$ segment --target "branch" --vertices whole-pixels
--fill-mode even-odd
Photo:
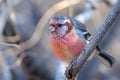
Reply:
[[[6,74],[7,75],[12,77],[13,79],[14,80],[14,78],[17,80],[25,80],[25,74],[21,64],[18,63],[18,60],[16,55],[14,55],[14,51],[9,47],[14,45],[4,43],[0,43],[1,44],[3,45],[0,45],[0,57],[3,61],[3,64],[1,65],[6,65],[6,66],[8,70],[3,70],[11,73]],[[5,72],[3,73],[5,76]],[[7,77],[6,75],[5,78]],[[17,59],[17,63],[16,61]],[[10,78],[9,80],[11,80]],[[4,45],[6,46],[3,46]]]
[[[116,4],[109,14],[106,19],[100,27],[96,33],[92,38],[90,41],[90,42],[84,49],[81,54],[77,59],[72,61],[67,69],[65,74],[68,79],[73,79],[77,76],[76,75],[82,67],[87,60],[90,55],[91,55],[93,51],[103,38],[104,36],[107,32],[112,26],[112,24],[113,24],[120,13],[120,0],[118,0],[117,4]]]
[[[15,44],[3,43],[4,42],[1,43],[0,41],[0,45],[9,46],[10,47],[14,47],[18,49],[20,49],[19,45]]]

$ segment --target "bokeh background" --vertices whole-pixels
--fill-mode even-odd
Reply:
[[[49,42],[49,37],[47,29],[48,23],[50,17],[56,14],[60,14],[73,17],[75,18],[84,24],[85,24],[91,34],[94,34],[100,26],[104,21],[106,17],[117,1],[118,0],[0,0],[0,64],[0,80],[64,80],[64,63],[57,58],[53,53]],[[120,26],[120,15],[116,20],[112,27],[105,36],[103,40],[101,40],[100,46],[105,50],[109,52],[109,54],[116,58],[116,62],[112,68],[108,68],[94,57],[86,62],[82,69],[78,75],[79,80],[120,80]]]

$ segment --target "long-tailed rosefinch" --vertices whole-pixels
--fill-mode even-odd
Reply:
[[[70,17],[60,15],[56,15],[52,17],[49,22],[49,27],[48,27],[50,38],[50,42],[54,52],[58,58],[60,58],[62,61],[69,62],[75,57],[79,56],[82,51],[86,45],[87,43],[88,38],[91,36],[89,32],[87,30],[85,26],[86,25],[84,25],[78,21]],[[114,58],[113,57],[105,53],[99,53],[98,56],[100,56],[101,60],[102,59],[108,60],[106,61],[111,65],[112,65],[114,61],[113,62]]]

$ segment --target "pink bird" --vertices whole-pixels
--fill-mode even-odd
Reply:
[[[69,63],[74,57],[78,57],[86,45],[88,40],[89,39],[91,35],[90,34],[87,30],[84,24],[81,23],[73,18],[65,16],[60,15],[56,15],[54,16],[50,19],[49,23],[48,32],[49,30],[50,41],[53,51],[57,57],[61,59],[63,61]],[[98,53],[100,54],[96,54],[99,56],[100,60],[103,59],[105,59],[101,61],[107,61],[108,65],[112,66],[113,63],[115,59],[111,56],[105,53]]]

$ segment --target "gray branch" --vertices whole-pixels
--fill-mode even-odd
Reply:
[[[74,79],[76,75],[82,67],[88,58],[92,53],[93,51],[103,38],[104,36],[111,27],[112,25],[113,24],[120,13],[120,0],[118,0],[117,4],[116,4],[106,18],[106,19],[95,34],[96,35],[93,35],[92,39],[91,39],[89,44],[85,47],[81,54],[77,59],[72,61],[67,69],[65,74],[68,79]]]

